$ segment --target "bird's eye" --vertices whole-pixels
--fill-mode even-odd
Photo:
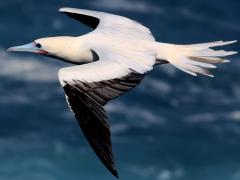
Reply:
[[[42,47],[41,44],[37,43],[36,46],[37,48],[41,48]]]

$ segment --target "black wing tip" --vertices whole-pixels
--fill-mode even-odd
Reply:
[[[115,170],[114,170],[111,172],[113,175],[114,176],[118,179],[119,179],[119,176],[117,171]]]
[[[101,157],[99,157],[105,166],[113,176],[115,176],[118,180],[119,178],[118,171],[117,170],[114,164],[114,163],[110,165],[103,161],[102,161]]]
[[[97,17],[87,14],[83,13],[85,12],[80,13],[82,12],[77,12],[77,10],[82,10],[80,9],[66,7],[62,7],[64,8],[60,8],[59,11],[60,13],[64,13],[65,14],[71,18],[75,19],[88,26],[94,29],[96,29],[100,22],[100,19]]]

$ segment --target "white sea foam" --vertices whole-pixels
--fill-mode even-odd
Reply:
[[[131,165],[128,169],[135,174],[136,174],[142,177],[147,178],[148,178],[154,175],[156,172],[157,171],[155,166],[150,166],[152,165],[148,166],[145,166],[143,167],[136,165],[132,166]]]
[[[199,113],[201,114],[196,114],[188,116],[185,121],[188,122],[192,123],[207,122],[213,122],[217,119],[219,119],[216,117],[220,116],[218,114],[208,113]]]
[[[179,168],[177,169],[171,170],[167,169],[163,169],[158,173],[157,178],[159,180],[167,180],[172,179],[179,178],[183,177],[185,173],[184,173],[183,169]]]
[[[162,80],[158,79],[148,78],[148,80],[147,78],[145,82],[144,80],[144,82],[140,87],[141,90],[143,91],[147,91],[149,93],[163,94],[167,94],[171,93],[172,88],[171,88],[170,84]]]
[[[232,111],[234,112],[229,112],[228,115],[231,119],[236,121],[240,121],[240,111]]]
[[[137,106],[131,105],[132,106],[127,105],[122,102],[113,102],[115,103],[110,103],[106,106],[106,110],[111,113],[118,113],[122,114],[131,119],[139,119],[139,118],[145,122],[145,125],[154,124],[161,124],[165,122],[165,119],[162,117],[160,117],[152,111],[150,110],[146,107],[145,108],[135,105]],[[138,123],[141,124],[141,122]]]
[[[0,104],[27,104],[31,102],[31,98],[29,96],[20,94],[13,94],[10,96],[0,95]]]
[[[115,134],[118,133],[125,132],[128,128],[129,127],[127,123],[117,123],[112,125],[111,126],[111,132]]]
[[[93,0],[95,1],[90,1],[90,5],[94,7],[106,9],[115,10],[119,10],[135,12],[154,14],[158,14],[163,12],[163,9],[150,3],[145,1],[137,1],[119,0]]]
[[[0,76],[28,81],[45,82],[54,82],[58,81],[58,69],[60,69],[60,66],[49,62],[44,58],[42,58],[18,57],[13,54],[10,54],[2,50],[0,50]]]
[[[221,120],[236,121],[240,121],[240,111],[235,110],[237,111],[215,112],[208,112],[196,114],[186,116],[185,121],[185,122],[194,123],[211,122],[213,122]]]
[[[172,168],[174,169],[163,168],[157,167],[159,166],[152,165],[141,167],[143,166],[134,165],[129,168],[131,172],[132,172],[142,177],[146,178],[150,178],[152,179],[153,177],[158,180],[166,180],[182,178],[185,174],[185,173],[184,169],[180,168]]]

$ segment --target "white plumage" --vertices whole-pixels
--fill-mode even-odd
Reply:
[[[201,74],[213,77],[213,75],[206,69],[209,68],[216,68],[216,66],[212,64],[221,63],[225,63],[230,61],[224,59],[225,56],[236,54],[237,52],[233,51],[229,51],[229,52],[221,50],[214,50],[210,48],[220,46],[231,44],[237,42],[235,41],[226,41],[228,42],[219,41],[217,42],[205,43],[200,44],[186,45],[178,45],[159,43],[159,48],[158,55],[160,55],[156,58],[164,59],[178,68],[183,71],[192,75],[196,76],[197,74]]]
[[[109,126],[103,106],[109,101],[121,95],[135,87],[156,64],[170,63],[185,72],[195,76],[201,74],[213,77],[209,69],[216,68],[216,64],[230,62],[224,57],[238,53],[233,51],[213,50],[213,47],[228,45],[237,41],[229,41],[225,42],[221,41],[206,43],[186,45],[177,45],[157,42],[148,28],[133,20],[120,16],[102,12],[71,8],[61,8],[60,11],[94,29],[93,31],[85,35],[77,37],[68,37],[68,36],[44,38],[38,39],[28,45],[14,47],[9,49],[11,51],[23,51],[35,53],[55,58],[75,64],[76,66],[64,68],[59,71],[59,76],[60,82],[64,89],[70,109],[74,114],[88,141],[100,159],[109,170],[118,178],[112,151]]]

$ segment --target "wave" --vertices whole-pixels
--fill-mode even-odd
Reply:
[[[44,58],[23,57],[19,57],[11,54],[11,55],[0,49],[0,76],[14,79],[27,81],[44,82],[54,82],[58,81],[58,71],[60,67],[60,65],[58,65],[44,61]]]
[[[144,123],[143,126],[147,126],[151,124],[160,124],[160,125],[165,122],[165,119],[157,114],[155,113],[147,107],[142,107],[138,105],[130,105],[126,104],[123,102],[113,102],[115,103],[110,103],[106,106],[106,110],[110,113],[115,114],[120,114],[125,116],[129,120],[133,119],[137,119],[139,124],[141,124],[140,120]]]
[[[154,5],[149,3],[150,2],[136,1],[118,0],[113,0],[115,1],[109,0],[104,0],[98,1],[100,0],[95,0],[90,2],[90,6],[98,8],[108,9],[113,10],[119,10],[135,12],[144,13],[155,14],[159,14],[163,12],[164,11],[163,8]]]
[[[25,95],[21,94],[12,94],[14,95],[9,96],[11,97],[2,95],[0,97],[0,103],[1,105],[12,104],[29,104],[31,103],[31,99],[33,99],[26,94]]]
[[[203,13],[199,13],[202,11],[196,12],[198,11],[193,11],[193,10],[187,7],[184,7],[179,9],[179,14],[184,17],[188,19],[193,20],[196,22],[201,23],[209,23],[209,25],[215,27],[215,28],[219,28],[225,31],[228,30],[239,32],[240,30],[240,26],[239,22],[230,20],[226,17],[228,16],[212,17],[210,17],[209,14]]]
[[[153,165],[144,166],[144,167],[136,165],[134,165],[129,167],[130,171],[137,175],[141,177],[148,178],[153,178],[159,180],[166,180],[182,178],[185,176],[185,172],[184,169],[180,168],[175,168],[171,169],[167,168],[161,168],[157,166]]]
[[[152,93],[156,94],[161,93],[161,95],[163,95],[171,93],[172,89],[171,84],[168,82],[164,81],[160,79],[152,78],[147,78],[145,82],[140,86],[140,90],[144,92]]]

